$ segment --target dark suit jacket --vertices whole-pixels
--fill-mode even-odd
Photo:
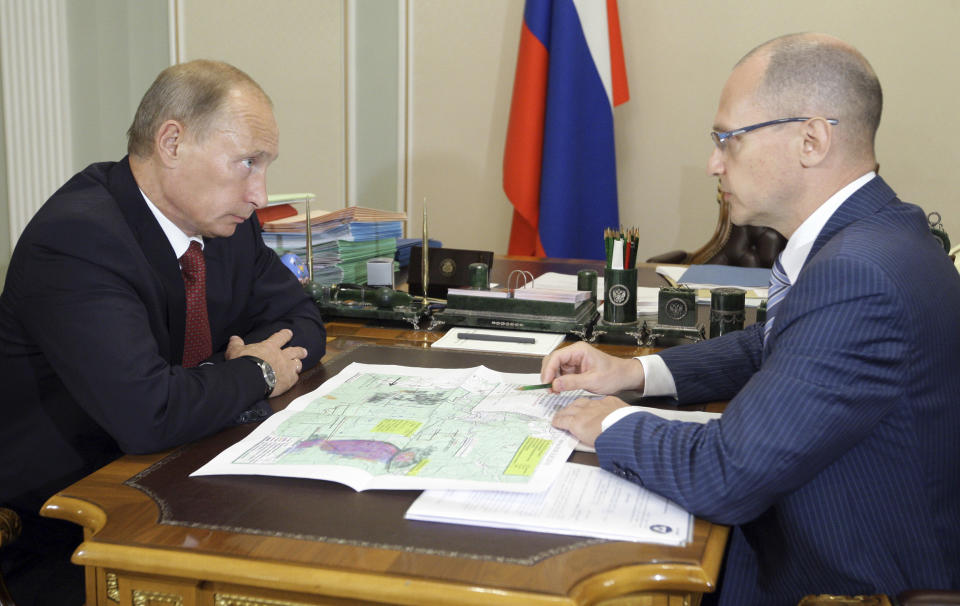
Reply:
[[[661,353],[676,382],[681,403],[731,399],[721,420],[704,425],[670,422],[639,412],[605,430],[596,443],[602,466],[670,498],[697,515],[718,523],[734,525],[719,596],[723,605],[795,605],[805,594],[894,594],[909,588],[960,588],[960,372],[960,276],[929,233],[922,210],[900,201],[881,178],[875,178],[851,196],[825,225],[794,285],[778,308],[773,331],[764,350],[761,324],[700,344],[669,349]]]
[[[308,348],[304,369],[316,364],[325,351],[325,333],[318,309],[274,252],[264,245],[255,217],[240,225],[232,237],[206,239],[207,299],[215,364],[188,369],[181,367],[185,317],[184,288],[177,258],[154,216],[149,212],[125,159],[119,163],[95,163],[74,177],[48,200],[25,229],[16,246],[0,302],[0,383],[3,387],[0,429],[0,502],[34,515],[47,497],[122,454],[155,452],[194,440],[223,428],[263,398],[264,384],[261,371],[247,360],[223,361],[223,351],[230,335],[240,335],[247,343],[259,341],[285,326],[294,332],[293,344]]]

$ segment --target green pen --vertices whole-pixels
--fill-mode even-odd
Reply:
[[[547,383],[545,384],[530,385],[520,386],[516,387],[516,390],[521,391],[545,389],[551,388],[552,383]]]

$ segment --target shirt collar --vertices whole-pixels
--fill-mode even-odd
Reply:
[[[797,229],[789,239],[779,259],[791,284],[795,282],[817,237],[836,210],[855,192],[876,176],[875,171],[870,171],[843,187],[817,208]]]
[[[157,220],[175,253],[178,260],[187,250],[191,242],[197,240],[203,249],[204,243],[202,238],[198,236],[189,237],[158,209],[155,205],[141,189],[140,192],[144,199],[148,207]]]

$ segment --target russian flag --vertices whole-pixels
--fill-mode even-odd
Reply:
[[[605,259],[603,228],[619,226],[613,120],[613,107],[629,100],[616,0],[526,0],[504,158],[504,191],[515,208],[508,253],[518,255]]]

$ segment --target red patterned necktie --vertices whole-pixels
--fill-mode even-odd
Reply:
[[[186,296],[186,316],[182,367],[195,367],[212,354],[211,336],[206,303],[206,267],[201,245],[196,241],[192,241],[188,249],[180,259],[180,261]]]

